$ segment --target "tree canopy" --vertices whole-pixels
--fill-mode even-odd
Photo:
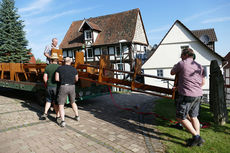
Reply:
[[[31,49],[27,49],[28,43],[28,42],[25,37],[26,33],[22,30],[25,26],[23,23],[24,21],[20,19],[20,15],[18,15],[17,10],[17,8],[15,8],[15,1],[13,0],[2,0],[2,2],[0,2],[0,62],[9,63],[9,62],[14,63],[25,63],[29,61],[31,56],[31,55],[28,54],[31,52]]]

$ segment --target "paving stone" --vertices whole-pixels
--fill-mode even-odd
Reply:
[[[74,146],[73,144],[65,144],[64,146],[60,146],[64,149],[62,150],[67,150],[75,147]]]
[[[88,100],[84,103],[80,103],[78,104],[81,121],[77,123],[73,118],[73,112],[71,108],[65,107],[67,127],[62,128],[54,122],[55,114],[51,112],[48,119],[44,121],[39,120],[39,116],[43,111],[45,109],[33,103],[29,104],[22,100],[18,100],[9,96],[2,96],[0,90],[0,135],[1,133],[0,142],[0,153],[13,152],[23,152],[21,153],[30,152],[70,152],[68,153],[77,152],[87,153],[90,152],[100,153],[115,152],[128,152],[126,153],[135,152],[149,152],[146,146],[145,138],[141,130],[138,115],[136,113],[119,109],[113,105],[110,95],[106,95]],[[114,98],[118,105],[129,108],[140,107],[144,103],[152,103],[156,98],[142,94],[130,93],[132,94],[113,94]],[[149,140],[149,144],[158,152],[164,152],[164,147],[157,138],[151,137]],[[148,129],[152,129],[155,127],[150,124],[142,124],[143,127],[147,126]],[[147,109],[152,108],[148,105]],[[143,131],[147,133],[149,131]],[[160,136],[154,135],[156,137]]]

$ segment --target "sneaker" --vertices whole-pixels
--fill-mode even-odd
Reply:
[[[200,143],[197,144],[197,146],[202,146],[203,144],[204,142],[205,144],[205,140],[204,139],[200,137]]]
[[[60,125],[61,127],[65,127],[66,125],[65,121],[61,121]]]
[[[44,113],[40,118],[42,120],[46,120],[47,116],[48,115]]]
[[[75,116],[75,118],[73,118],[77,121],[80,121],[80,116]]]
[[[200,136],[198,137],[193,137],[192,139],[188,139],[187,144],[187,146],[191,147],[194,146],[200,146],[205,142],[204,139],[203,140]]]
[[[61,122],[61,117],[56,117],[56,121],[59,125]]]

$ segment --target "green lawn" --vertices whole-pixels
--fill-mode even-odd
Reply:
[[[173,153],[229,153],[230,151],[230,122],[229,122],[223,126],[219,126],[214,124],[213,122],[213,118],[208,105],[202,104],[201,107],[200,113],[200,117],[199,117],[201,122],[207,122],[211,124],[212,125],[208,128],[201,128],[201,134],[202,138],[206,141],[203,146],[199,147],[198,146],[192,147],[186,147],[185,144],[186,144],[185,140],[189,138],[191,138],[191,134],[190,134],[184,129],[182,130],[170,127],[171,123],[169,121],[160,119],[161,118],[156,118],[156,122],[157,128],[161,134],[161,136],[163,140],[162,141],[166,146],[166,152]],[[173,121],[177,121],[175,119],[175,108],[174,103],[172,100],[164,99],[159,99],[161,100],[156,101],[156,105],[154,109],[154,112],[164,117]],[[229,110],[228,108],[228,112],[230,112],[230,108]],[[229,120],[230,118],[230,113],[229,114]]]

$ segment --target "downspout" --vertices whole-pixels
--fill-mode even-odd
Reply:
[[[226,61],[226,63],[221,67],[223,76],[224,76],[224,80],[225,79],[225,75],[224,68],[227,64],[228,66],[228,61]]]
[[[226,63],[220,68],[223,68],[224,70],[224,68],[228,63],[228,61],[226,61]]]

